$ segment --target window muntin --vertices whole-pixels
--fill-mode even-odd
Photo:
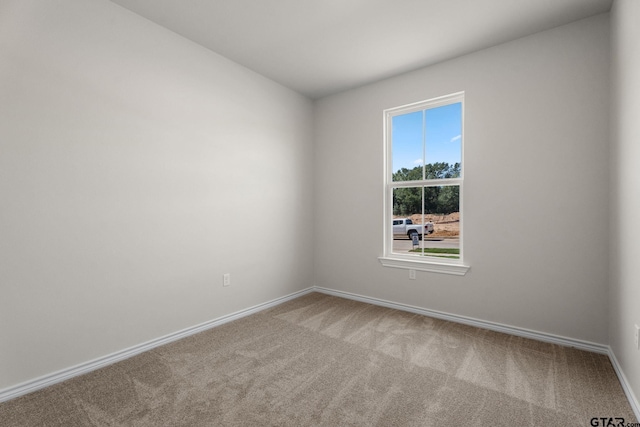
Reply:
[[[462,263],[462,229],[463,137],[464,93],[459,93],[385,111],[385,139],[387,168],[385,178],[385,257],[401,258],[418,262]],[[405,237],[397,224],[398,218],[405,218]],[[418,240],[413,240],[411,231],[419,233]]]

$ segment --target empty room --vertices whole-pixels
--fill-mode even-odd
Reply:
[[[0,426],[340,426],[525,425],[640,426],[640,167],[640,0],[0,0]]]

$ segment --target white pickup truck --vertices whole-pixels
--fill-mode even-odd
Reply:
[[[404,218],[402,219],[393,219],[393,234],[394,238],[403,237],[408,237],[409,239],[413,239],[413,235],[418,235],[419,240],[422,240],[423,234],[426,235],[432,234],[434,231],[434,226],[432,222],[427,222],[424,224],[413,224],[412,220],[408,218]]]

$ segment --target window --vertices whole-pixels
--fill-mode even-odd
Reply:
[[[385,125],[384,256],[379,259],[386,266],[464,275],[469,268],[463,264],[462,230],[463,160],[464,135],[463,131],[464,111],[464,93],[460,92],[430,100],[386,110],[384,114]]]

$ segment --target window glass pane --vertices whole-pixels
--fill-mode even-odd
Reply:
[[[455,185],[451,185],[447,186],[443,186],[425,187],[424,192],[424,214],[432,214],[445,215],[456,212],[459,212],[459,186]],[[402,198],[398,198],[400,203],[403,201]]]
[[[426,159],[425,163],[431,166],[431,171],[427,165],[427,179],[459,177],[461,160],[462,120],[462,103],[455,103],[439,107],[429,109],[425,111],[425,136],[426,144],[425,155]]]
[[[398,181],[419,180],[423,179],[422,173],[423,159],[423,111],[418,111],[413,113],[399,115],[392,118],[392,165],[393,181]]]
[[[423,237],[424,232],[422,209],[423,191],[423,187],[414,187],[410,188],[397,188],[393,190],[393,198],[394,202],[393,207],[393,239],[392,252],[397,253],[410,254],[414,248],[420,248],[419,244]],[[417,240],[413,241],[413,235],[417,236]]]
[[[393,214],[394,218],[400,218],[398,217],[408,218],[412,215],[422,213],[422,192],[421,187],[412,187],[410,188],[397,188],[393,190]]]
[[[460,259],[460,240],[459,185],[446,186],[401,188],[393,189],[393,237],[392,252],[405,255],[425,256],[450,259]],[[415,241],[411,237],[415,232],[419,240]]]

